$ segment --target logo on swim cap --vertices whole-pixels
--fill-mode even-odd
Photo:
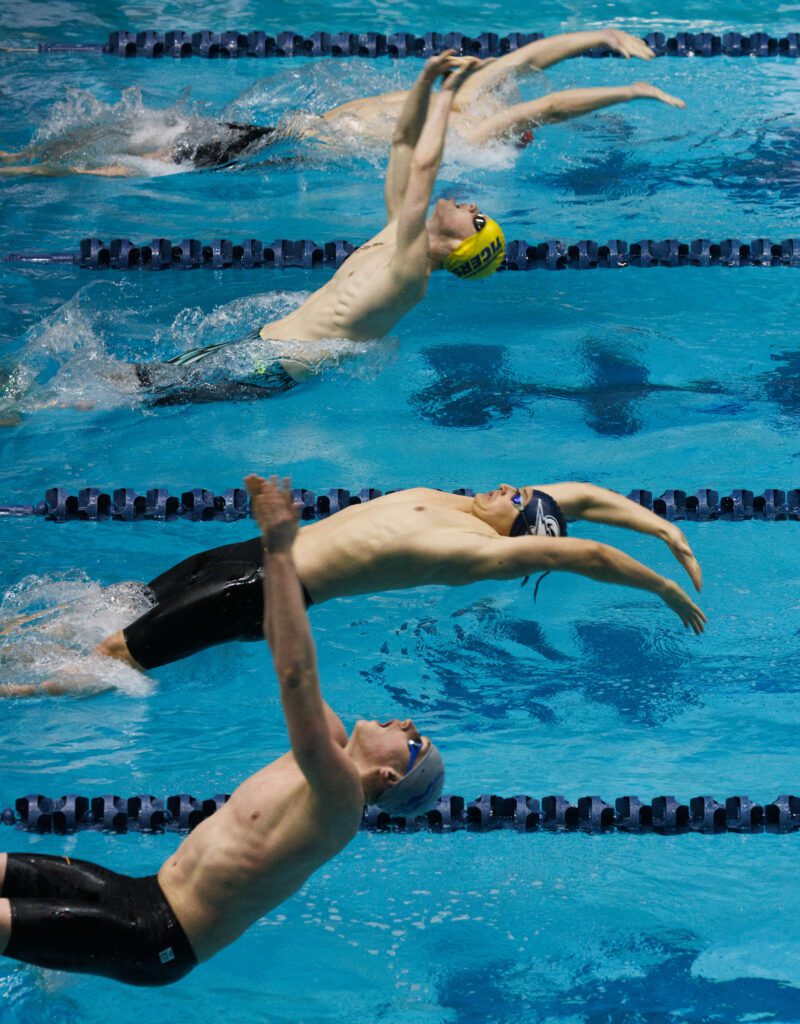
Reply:
[[[499,225],[490,218],[486,218],[486,222],[480,230],[462,241],[446,258],[444,264],[445,269],[462,278],[469,279],[481,279],[492,275],[502,264],[506,249],[504,235]]]
[[[385,790],[376,802],[376,806],[394,816],[414,816],[422,814],[436,806],[443,789],[445,772],[443,760],[437,747],[432,742],[427,751],[417,762],[411,772]]]
[[[566,536],[567,532],[566,520],[558,503],[549,495],[543,491],[533,490],[530,500],[520,512],[513,524],[510,536],[526,535],[556,537]]]

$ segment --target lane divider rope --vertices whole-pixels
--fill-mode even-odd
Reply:
[[[143,31],[112,31],[105,43],[39,44],[38,53],[101,53],[124,57],[223,58],[244,58],[345,56],[406,58],[411,57],[426,58],[452,48],[458,55],[472,55],[482,58],[501,56],[544,37],[542,33],[513,32],[503,36],[493,32],[483,32],[475,36],[454,32],[443,33],[430,31],[420,35],[405,32],[389,34],[374,32],[361,33],[316,31],[306,36],[292,31],[281,31],[273,35],[260,31]],[[719,35],[703,31],[684,31],[672,36],[653,31],[643,38],[657,56],[680,57],[773,57],[782,56],[796,58],[800,55],[800,33],[794,31],[778,38],[762,31],[749,34],[730,32]],[[600,58],[619,56],[603,46],[584,52],[585,57]]]
[[[167,488],[151,488],[142,493],[126,487],[105,491],[95,487],[83,488],[71,495],[65,488],[51,487],[46,490],[44,500],[34,504],[0,505],[0,517],[40,516],[52,522],[117,520],[129,522],[146,520],[163,521],[236,521],[250,517],[248,496],[245,488],[230,488],[218,494],[204,488],[194,488],[172,495]],[[711,488],[700,488],[692,494],[680,489],[668,489],[658,496],[645,489],[635,489],[628,494],[629,499],[669,520],[708,521],[733,521],[760,520],[769,521],[800,520],[800,488],[784,489],[769,488],[758,494],[748,489],[733,489],[728,495]],[[364,488],[355,493],[343,488],[330,489],[323,494],[297,487],[292,492],[302,520],[309,521],[324,518],[344,508],[366,502],[401,489]],[[476,492],[468,488],[456,488],[452,493],[472,497]]]
[[[691,832],[709,834],[725,832],[787,834],[800,830],[800,797],[782,794],[768,804],[753,803],[747,795],[732,796],[719,803],[710,795],[697,796],[682,804],[672,795],[661,795],[646,803],[633,794],[617,798],[612,806],[597,796],[585,796],[572,803],[562,795],[549,795],[540,799],[521,794],[509,797],[484,794],[469,802],[459,795],[442,795],[436,808],[417,817],[392,817],[375,805],[364,808],[361,830],[411,833],[422,831],[435,832],[512,830],[522,833],[549,831],[579,831],[600,834],[616,831],[673,835]],[[112,834],[182,832],[191,830],[216,811],[229,799],[229,794],[217,794],[203,801],[187,794],[170,795],[164,800],[149,794],[126,798],[108,794],[92,798],[78,795],[68,795],[53,799],[35,793],[17,799],[14,806],[0,811],[0,823],[30,832],[66,834],[81,830],[105,831]]]
[[[124,270],[269,269],[339,267],[359,245],[340,239],[319,244],[309,239],[279,239],[268,243],[254,238],[235,243],[228,239],[214,239],[207,243],[197,239],[184,239],[178,242],[160,237],[138,245],[125,238],[114,238],[108,243],[96,238],[84,238],[74,253],[8,253],[1,256],[2,262],[42,264],[70,264],[89,270]],[[537,242],[514,240],[507,243],[505,259],[500,269],[526,271],[539,269],[560,270],[622,269],[628,267],[702,267],[717,266],[800,267],[800,238],[788,238],[778,243],[764,237],[746,241],[730,238],[714,241],[704,237],[686,242],[677,239],[625,241],[619,239],[602,242],[582,240],[571,242],[554,239]]]

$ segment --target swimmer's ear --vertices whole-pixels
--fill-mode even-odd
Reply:
[[[365,795],[369,802],[374,802],[388,789],[401,780],[401,775],[389,766],[375,766],[361,771],[361,780]]]

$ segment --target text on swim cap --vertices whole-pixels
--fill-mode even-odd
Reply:
[[[502,255],[504,248],[503,242],[499,239],[494,239],[489,245],[484,248],[475,256],[471,259],[453,268],[453,272],[456,276],[463,277],[468,277],[475,273],[480,271],[486,267],[495,260],[498,255]]]

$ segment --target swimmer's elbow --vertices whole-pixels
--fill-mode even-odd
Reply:
[[[295,691],[301,687],[306,677],[306,673],[302,664],[297,661],[290,661],[290,662],[276,666],[280,686],[282,691]]]
[[[413,176],[423,178],[433,175],[437,172],[440,163],[441,155],[437,153],[433,153],[427,154],[415,152],[410,165],[410,175]]]

